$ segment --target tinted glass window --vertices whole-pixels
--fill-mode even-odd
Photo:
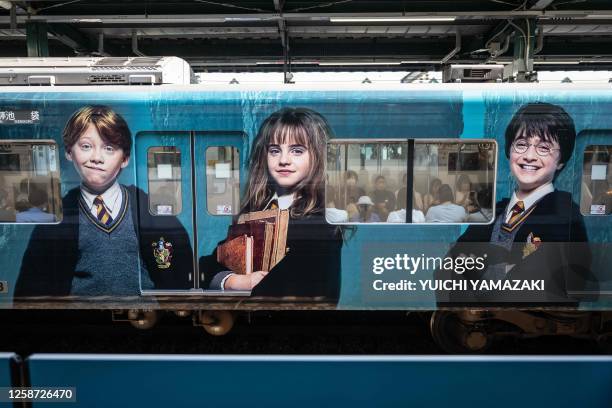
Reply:
[[[612,213],[612,146],[598,145],[588,146],[585,150],[583,164],[583,174],[581,186],[581,212],[585,215],[608,215]]]
[[[1,141],[0,146],[0,222],[21,223],[53,223],[61,221],[62,216],[60,178],[58,159],[58,148],[54,141]]]
[[[163,147],[151,147],[148,151],[148,173],[149,195],[149,210],[152,215],[178,215],[182,210],[181,179],[181,151],[177,147],[171,146],[165,146]]]
[[[229,146],[219,146],[206,148],[206,164],[207,206],[208,212],[212,215],[231,215],[238,214],[240,202],[240,182],[239,175],[240,163],[239,152],[237,148]]]

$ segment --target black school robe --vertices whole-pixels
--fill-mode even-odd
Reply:
[[[460,274],[450,271],[436,271],[436,279],[467,280],[467,290],[459,291],[437,291],[437,298],[440,305],[455,306],[460,303],[495,304],[500,302],[546,306],[556,304],[570,306],[575,306],[580,299],[593,300],[576,292],[584,290],[586,280],[594,280],[590,271],[591,256],[584,222],[578,206],[573,202],[570,194],[563,191],[555,191],[548,194],[538,201],[533,210],[519,226],[510,250],[491,242],[492,235],[495,223],[488,225],[471,225],[460,238],[448,255],[456,257],[462,254],[486,257],[484,271],[473,270]],[[470,282],[486,279],[484,273],[489,265],[501,263],[513,266],[506,274],[504,279],[510,282],[544,280],[544,291],[475,290],[471,287]],[[496,205],[496,221],[503,216],[510,199],[504,199]],[[535,250],[527,244],[530,236],[533,241],[537,237],[540,242]]]
[[[251,296],[275,297],[280,298],[285,296],[308,297],[323,297],[327,301],[337,301],[340,291],[340,275],[342,236],[337,226],[327,224],[323,215],[315,215],[306,218],[289,220],[287,239],[288,253],[251,292]],[[205,274],[204,288],[208,288],[215,274],[228,269],[216,262],[216,249],[213,254],[200,258],[200,272]]]

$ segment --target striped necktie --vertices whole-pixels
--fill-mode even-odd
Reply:
[[[113,220],[110,214],[105,207],[104,202],[101,196],[96,196],[93,203],[96,207],[96,211],[97,217],[100,222],[106,226],[109,226]]]
[[[525,209],[524,203],[523,201],[519,201],[512,207],[508,223],[509,225],[513,225],[521,216]]]

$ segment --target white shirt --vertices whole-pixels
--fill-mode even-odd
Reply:
[[[451,203],[446,203],[430,207],[426,215],[426,221],[429,222],[454,223],[461,223],[465,222],[467,218],[467,214],[464,207]]]
[[[511,215],[511,210],[518,201],[523,201],[525,210],[523,211],[528,211],[533,205],[546,195],[555,191],[554,186],[550,182],[539,187],[533,191],[526,197],[523,200],[519,200],[516,194],[516,190],[513,194],[507,207],[505,211],[505,223],[509,222]]]
[[[105,207],[114,220],[120,213],[122,202],[122,196],[121,189],[118,182],[116,180],[105,192],[101,194]],[[94,217],[97,217],[97,213],[96,208],[93,202],[98,195],[90,192],[81,186],[81,194],[87,206]]]
[[[273,200],[277,200],[278,204],[278,207],[282,210],[288,209],[292,204],[294,200],[294,195],[293,193],[280,196],[276,193],[274,195],[267,204],[265,208],[268,208]]]
[[[406,212],[405,208],[400,210],[394,211],[389,213],[387,220],[388,223],[406,223]],[[412,211],[412,223],[420,223],[425,222],[425,217],[422,211],[414,209]]]
[[[325,211],[326,220],[331,223],[345,223],[349,221],[349,216],[347,211],[339,209],[333,208],[326,208]]]

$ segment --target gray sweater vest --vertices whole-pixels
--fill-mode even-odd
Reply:
[[[130,207],[127,203],[125,191],[122,187],[123,199],[123,207],[121,213],[109,228],[105,227],[89,214],[85,214],[82,206],[79,207],[79,226],[78,259],[72,282],[71,295],[99,296],[103,295],[112,296],[138,296],[141,290],[153,289],[153,285],[145,266],[140,257],[138,241]]]

